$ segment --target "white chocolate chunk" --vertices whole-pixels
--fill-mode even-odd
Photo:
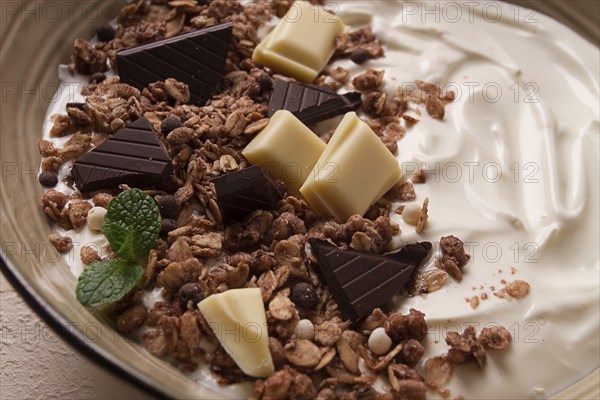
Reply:
[[[88,227],[92,230],[97,231],[101,231],[103,226],[105,216],[107,212],[106,208],[96,206],[92,208],[88,211],[87,217],[87,221]]]
[[[313,324],[310,320],[306,319],[301,319],[303,320],[299,320],[295,328],[295,333],[298,340],[312,340],[314,337],[315,329]]]
[[[415,226],[418,224],[420,218],[421,212],[421,207],[418,203],[414,202],[413,203],[409,203],[405,205],[401,215],[404,221],[408,224]]]
[[[392,341],[385,331],[385,328],[379,327],[372,331],[371,335],[369,336],[368,343],[369,348],[374,354],[378,355],[382,355],[387,353],[390,349],[392,345]]]
[[[260,288],[246,288],[244,289],[233,289],[217,294],[209,296],[198,304],[199,309],[223,347],[245,374],[255,377],[267,377],[275,370],[268,345],[268,332],[265,311]]]
[[[313,209],[322,216],[334,216],[338,222],[344,222],[351,216],[355,214],[363,215],[369,208],[374,203],[400,180],[401,174],[399,163],[368,125],[364,122],[352,111],[345,115],[300,191]]]
[[[321,140],[308,128],[290,112],[286,110],[279,110],[274,114],[269,123],[245,148],[242,153],[252,164],[262,166],[271,176],[284,182],[290,194],[298,196],[300,188],[304,182],[325,148],[325,143]]]
[[[313,5],[305,1],[295,1],[286,14],[270,34],[266,36],[256,48],[253,54],[253,61],[272,69],[276,72],[290,76],[306,83],[311,83],[326,65],[333,54],[335,49],[335,37],[345,31],[345,26],[339,18],[327,12],[324,8],[317,5]]]

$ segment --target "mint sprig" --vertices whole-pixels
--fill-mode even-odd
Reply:
[[[158,207],[152,198],[138,189],[132,189],[121,193],[110,202],[103,226],[103,232],[118,257],[107,261],[96,261],[86,268],[79,277],[76,292],[77,298],[82,305],[89,307],[100,307],[118,301],[136,286],[142,278],[144,271],[140,265],[157,240],[160,228],[160,220]]]
[[[157,240],[160,228],[160,223],[158,207],[153,199],[138,189],[134,189],[123,192],[111,201],[104,221],[103,232],[117,256],[126,261],[135,262],[146,256]]]
[[[77,297],[80,303],[88,307],[98,307],[115,302],[119,300],[136,286],[144,274],[144,269],[138,265],[128,263],[121,259],[117,258],[112,260],[104,261],[96,261],[86,268],[80,276],[76,290]]]

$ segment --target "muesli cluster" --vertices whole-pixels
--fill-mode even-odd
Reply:
[[[252,167],[242,153],[251,140],[270,123],[269,101],[275,80],[294,81],[254,62],[252,55],[259,42],[258,29],[274,17],[282,18],[294,2],[285,0],[274,3],[255,0],[249,7],[233,1],[141,0],[124,6],[115,23],[98,29],[96,44],[79,38],[75,43],[71,67],[78,73],[90,75],[90,83],[82,90],[86,102],[68,104],[64,114],[55,116],[50,137],[70,137],[60,148],[50,140],[40,140],[39,147],[43,159],[40,183],[48,189],[41,200],[45,214],[62,229],[101,228],[100,219],[120,192],[130,190],[128,185],[82,194],[72,176],[59,176],[63,164],[75,162],[131,124],[145,117],[172,163],[172,173],[162,188],[144,188],[144,194],[153,198],[160,214],[159,236],[143,260],[143,274],[137,287],[102,310],[115,318],[117,330],[125,335],[140,332],[144,345],[152,355],[173,361],[184,373],[207,363],[219,383],[228,384],[253,379],[256,397],[272,399],[342,398],[423,399],[429,389],[443,391],[455,364],[472,361],[484,368],[487,350],[507,349],[512,339],[505,327],[486,328],[477,336],[474,327],[447,334],[448,353],[423,362],[424,342],[428,329],[424,314],[414,309],[404,316],[385,303],[357,319],[348,319],[343,313],[308,242],[321,239],[337,247],[387,257],[394,236],[402,233],[389,215],[399,213],[421,234],[426,228],[429,199],[423,199],[421,208],[406,208],[416,197],[413,185],[426,181],[423,171],[398,183],[365,212],[342,221],[320,215],[298,195],[285,195],[269,209],[256,209],[236,220],[225,219],[213,179]],[[124,49],[231,22],[231,44],[224,64],[223,77],[206,104],[193,104],[190,86],[169,76],[138,89],[107,72],[116,71],[118,51]],[[436,85],[416,80],[415,91],[398,90],[390,97],[383,89],[384,72],[370,69],[350,81],[347,69],[326,67],[312,83],[335,94],[340,89],[361,91],[363,119],[391,153],[396,154],[406,126],[419,121],[406,113],[410,103],[422,106],[423,118],[444,119],[444,106],[453,100],[453,93],[442,93]],[[275,372],[260,379],[246,375],[223,346],[196,304],[212,295],[243,288],[259,288],[268,327],[268,348]],[[421,271],[415,263],[405,292],[412,296],[440,290],[449,276],[460,282],[468,258],[461,240],[450,235],[440,239],[441,257],[436,261],[438,268]],[[369,27],[336,35],[333,59],[347,57],[359,64],[384,56],[384,49]],[[100,253],[89,245],[79,248],[84,264],[123,259],[123,251],[108,247]],[[526,282],[514,281],[498,294],[517,297],[527,294]],[[61,253],[73,249],[72,239],[53,233],[49,239]],[[142,300],[146,290],[161,289],[162,299],[148,309]],[[61,180],[76,191],[68,195],[52,188]],[[331,135],[329,131],[320,138],[327,144]]]

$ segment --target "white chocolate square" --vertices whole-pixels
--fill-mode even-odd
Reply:
[[[245,288],[243,289],[231,289],[221,293],[212,295],[200,302],[197,306],[223,347],[244,373],[256,377],[266,377],[275,371],[268,344],[268,329],[262,296],[260,288]]]
[[[269,123],[246,147],[241,154],[253,164],[262,166],[271,176],[284,182],[290,194],[300,196],[299,190],[321,155],[326,146],[324,142],[290,112],[286,110],[279,110],[271,118]]]
[[[363,215],[372,205],[401,179],[401,172],[399,163],[368,125],[364,122],[353,112],[349,112],[344,117],[315,166],[313,170],[306,180],[300,191],[311,207],[322,216],[333,216],[339,222],[344,222],[351,216],[355,214]]]
[[[297,79],[306,83],[311,83],[326,65],[333,54],[335,49],[335,37],[345,31],[345,26],[339,18],[327,12],[324,8],[317,5],[313,5],[305,1],[295,1],[286,14],[273,30],[256,48],[253,54],[253,60],[259,64],[266,66],[277,72]]]

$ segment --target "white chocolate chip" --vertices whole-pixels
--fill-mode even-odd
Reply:
[[[87,223],[89,228],[95,231],[101,231],[107,211],[104,207],[92,207],[88,212],[87,219]]]
[[[404,221],[409,224],[415,226],[417,225],[421,212],[421,207],[418,203],[414,202],[405,205],[401,215]]]
[[[315,329],[313,324],[310,320],[306,319],[301,319],[297,324],[295,330],[296,335],[297,339],[302,340],[302,339],[306,340],[310,340],[314,338]]]
[[[387,353],[390,349],[392,345],[392,341],[385,331],[385,329],[381,327],[374,329],[369,337],[368,342],[369,349],[376,355],[382,355]]]

